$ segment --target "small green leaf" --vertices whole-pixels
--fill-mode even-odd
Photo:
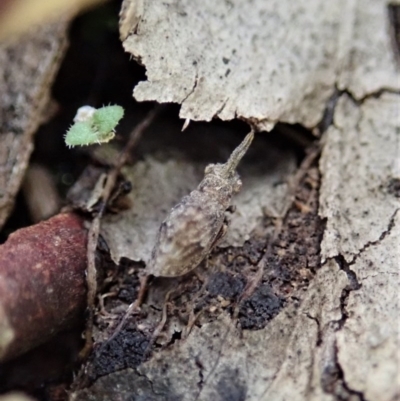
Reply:
[[[94,112],[93,117],[93,123],[95,128],[102,136],[107,135],[111,132],[113,132],[116,126],[124,114],[124,109],[120,106],[114,105],[112,106],[106,106],[99,109]]]
[[[77,122],[73,124],[67,132],[65,136],[65,141],[66,145],[70,147],[77,146],[83,146],[91,144],[98,142],[98,133],[94,131],[90,122],[86,121],[87,122]]]
[[[123,117],[124,109],[117,105],[112,106],[106,106],[97,110],[90,106],[83,106],[79,108],[74,119],[74,123],[70,128],[65,136],[65,141],[68,147],[79,146],[84,146],[99,143],[97,144],[108,142],[115,136],[114,130],[120,119]]]

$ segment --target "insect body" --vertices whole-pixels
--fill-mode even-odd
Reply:
[[[156,276],[171,277],[184,275],[197,267],[223,235],[226,229],[225,218],[225,213],[231,204],[232,196],[241,190],[241,181],[236,171],[237,165],[246,152],[252,141],[254,135],[251,131],[239,146],[234,150],[226,164],[211,164],[206,167],[204,178],[196,189],[182,199],[180,203],[173,208],[168,216],[161,225],[149,264],[146,269],[148,274]]]

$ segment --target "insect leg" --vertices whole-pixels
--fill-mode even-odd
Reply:
[[[141,278],[141,284],[138,295],[137,300],[132,303],[129,306],[124,316],[112,335],[111,336],[106,342],[104,345],[108,343],[114,339],[119,333],[122,329],[125,324],[126,321],[131,315],[134,311],[138,310],[143,302],[145,294],[147,289],[147,285],[149,276],[147,275]]]
[[[164,303],[163,305],[162,316],[161,320],[158,325],[157,325],[147,346],[143,356],[145,359],[147,355],[150,351],[156,340],[159,336],[163,329],[167,321],[168,313],[168,301],[171,294],[175,289],[171,289],[173,290],[168,291],[165,297]]]

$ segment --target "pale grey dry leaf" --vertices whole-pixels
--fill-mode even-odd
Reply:
[[[400,206],[399,200],[390,190],[391,181],[400,180],[400,120],[399,116],[400,104],[399,96],[392,94],[384,94],[376,98],[368,99],[360,105],[355,104],[348,96],[344,95],[339,99],[334,118],[334,125],[328,130],[320,164],[322,179],[320,202],[320,216],[328,220],[321,248],[323,259],[341,254],[350,262],[367,244],[378,240],[387,229],[394,213]]]
[[[125,48],[147,68],[147,81],[141,82],[135,87],[134,96],[138,101],[150,100],[181,103],[180,117],[187,119],[208,121],[215,117],[225,120],[239,118],[252,122],[261,129],[271,129],[276,122],[300,123],[307,127],[313,128],[322,118],[326,102],[338,86],[360,97],[384,88],[400,90],[400,80],[390,42],[387,13],[387,0],[362,0],[328,2],[324,0],[307,0],[294,2],[290,0],[252,1],[237,0],[228,2],[203,1],[199,2],[170,0],[166,1],[125,0],[120,25]]]
[[[393,226],[387,236],[377,244],[371,246],[363,252],[352,267],[358,278],[361,288],[351,293],[346,308],[349,316],[342,330],[338,332],[338,358],[350,387],[364,394],[365,399],[387,401],[394,400],[399,396],[400,382],[399,368],[400,364],[400,334],[399,317],[400,303],[398,293],[399,289],[400,233],[400,215],[398,211],[393,222]]]
[[[117,264],[122,257],[132,260],[148,262],[161,223],[165,218],[172,207],[199,184],[204,175],[205,163],[186,161],[181,159],[161,161],[151,156],[131,167],[126,167],[123,171],[126,178],[132,182],[133,188],[129,195],[132,204],[132,208],[114,215],[106,215],[102,222],[101,233],[109,245],[113,259]],[[266,161],[254,163],[244,159],[239,167],[239,171],[243,184],[242,190],[234,199],[233,203],[236,207],[236,211],[230,216],[231,224],[228,228],[227,236],[222,246],[241,246],[246,240],[266,213],[276,216],[281,212],[281,208],[287,200],[288,189],[286,184],[291,174],[295,169],[295,158],[293,153],[271,149],[264,154]],[[210,162],[219,162],[219,160],[210,160]]]
[[[171,160],[164,163],[148,156],[144,161],[137,162],[134,167],[125,167],[122,171],[124,175],[132,184],[132,190],[129,195],[133,207],[114,215],[107,215],[102,219],[101,234],[109,246],[112,258],[117,264],[123,256],[131,260],[148,262],[160,224],[170,210],[182,196],[186,195],[193,188],[193,184],[199,182],[201,178],[201,171],[188,162]]]

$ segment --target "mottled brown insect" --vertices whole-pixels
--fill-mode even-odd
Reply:
[[[242,183],[236,170],[238,164],[248,149],[254,137],[252,130],[232,153],[228,161],[223,164],[210,164],[205,169],[205,176],[196,189],[182,199],[171,211],[160,227],[150,261],[146,269],[146,274],[141,283],[141,287],[136,301],[130,305],[124,317],[109,341],[116,336],[131,313],[141,305],[145,292],[149,276],[176,277],[184,275],[197,267],[205,258],[216,244],[223,236],[226,231],[226,223],[225,214],[231,205],[232,196],[240,191]]]
[[[239,162],[246,152],[252,141],[254,135],[251,131],[239,146],[235,149],[226,163],[222,164],[210,164],[205,169],[205,176],[196,189],[186,196],[173,208],[168,216],[161,225],[149,264],[146,269],[147,273],[155,276],[170,277],[181,276],[196,268],[209,253],[218,241],[224,234],[226,230],[225,212],[230,206],[233,195],[240,191],[242,184],[236,169]]]

